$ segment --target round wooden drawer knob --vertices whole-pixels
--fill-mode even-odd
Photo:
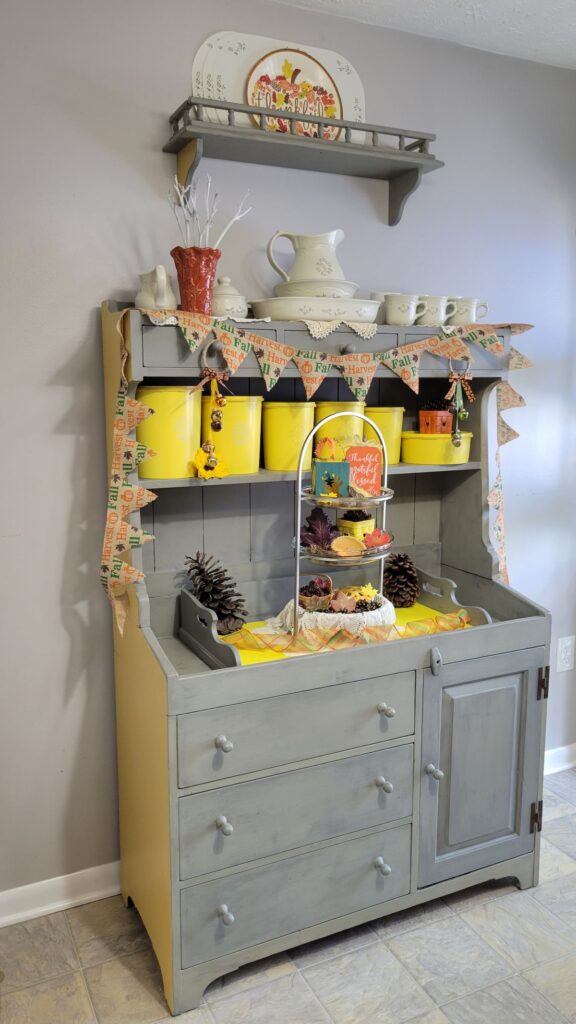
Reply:
[[[378,776],[375,781],[376,786],[386,793],[391,794],[394,788],[392,783],[383,776]]]
[[[218,914],[222,921],[225,926],[230,926],[234,923],[235,919],[234,915],[230,912],[226,904],[223,904],[218,907]]]
[[[388,876],[392,873],[392,869],[390,865],[385,862],[383,857],[379,856],[374,860],[374,865],[383,876]]]
[[[437,781],[441,781],[444,777],[444,773],[441,769],[436,767],[434,764],[431,763],[425,766],[425,773]]]
[[[384,715],[388,718],[393,718],[396,714],[396,709],[389,705],[384,702],[380,702],[377,706],[377,712]]]
[[[232,741],[228,740],[225,735],[219,735],[215,740],[215,747],[225,753],[231,752],[234,748]]]
[[[230,836],[234,832],[234,828],[232,824],[224,815],[220,815],[216,820],[216,826],[224,836]]]

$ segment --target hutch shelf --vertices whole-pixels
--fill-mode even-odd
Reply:
[[[501,359],[474,348],[474,401],[467,426],[473,433],[471,462],[461,467],[390,466],[394,497],[386,510],[396,549],[409,554],[419,568],[426,603],[442,612],[460,605],[472,609],[469,629],[248,666],[220,660],[211,614],[181,597],[184,557],[201,549],[217,555],[239,582],[253,620],[277,613],[294,592],[295,474],[261,473],[217,481],[142,481],[158,492],[158,498],[132,520],[155,534],[155,541],[132,551],[132,563],[146,572],[146,581],[127,590],[130,606],[123,637],[114,625],[120,794],[122,894],[138,908],[160,962],[167,999],[174,1014],[196,1007],[208,983],[252,961],[489,880],[511,876],[522,889],[537,884],[550,617],[546,611],[496,580],[496,559],[488,538],[488,413],[492,389],[506,374],[510,336],[502,331],[506,352]],[[174,326],[150,326],[133,310],[127,318],[127,374],[132,395],[139,384],[196,381],[201,368]],[[121,362],[114,303],[102,305],[109,445]],[[424,330],[382,327],[369,342],[342,328],[323,341],[321,347],[379,351],[424,336]],[[403,405],[406,429],[416,425],[417,399],[401,381],[381,366],[368,397],[368,405]],[[427,355],[421,362],[421,399],[435,399],[446,393],[446,361]],[[265,394],[258,367],[248,359],[228,383],[237,394]],[[297,345],[313,344],[301,325],[271,323],[250,329]],[[305,398],[296,370],[288,367],[269,397],[282,401]],[[350,398],[345,382],[335,377],[324,382],[317,398]],[[359,568],[357,581],[375,581],[379,564]],[[220,354],[212,344],[207,365],[219,366]]]
[[[305,136],[295,133],[296,122],[304,120],[302,114],[283,111],[281,117],[290,123],[290,131],[284,134],[266,129],[271,116],[259,107],[191,96],[169,117],[172,134],[163,151],[177,154],[177,171],[180,182],[187,184],[203,156],[251,163],[333,173],[389,181],[388,225],[399,223],[406,199],[420,185],[422,174],[444,165],[428,151],[436,135],[359,122],[306,116],[306,122],[317,127],[318,137]],[[228,123],[216,123],[206,120],[206,109],[216,109],[224,113]],[[333,142],[322,136],[324,128],[341,127],[340,137]],[[237,114],[250,114],[253,120],[253,127],[236,124]]]

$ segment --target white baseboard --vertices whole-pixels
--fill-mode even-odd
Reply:
[[[115,895],[120,892],[120,866],[118,861],[66,875],[0,892],[0,927],[10,925],[86,903]]]
[[[553,774],[576,766],[576,743],[570,745],[545,751],[544,774],[546,775]]]

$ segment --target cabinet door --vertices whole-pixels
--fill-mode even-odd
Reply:
[[[531,831],[531,806],[537,799],[540,758],[540,732],[543,701],[538,700],[538,669],[544,664],[545,648],[537,648],[445,666],[436,677],[428,670],[424,675],[419,862],[419,885],[424,886],[533,851],[534,837]]]

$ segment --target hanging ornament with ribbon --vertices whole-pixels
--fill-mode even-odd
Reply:
[[[219,434],[224,427],[224,408],[227,403],[226,397],[220,392],[219,385],[228,380],[228,373],[214,370],[204,366],[201,381],[191,389],[191,393],[197,390],[202,390],[206,383],[210,382],[210,394],[208,438],[204,441],[194,456],[193,463],[200,478],[204,479],[221,478],[228,475],[229,471],[216,452],[215,435]]]
[[[470,370],[470,359],[464,372],[458,372],[454,370],[450,359],[449,389],[445,396],[445,400],[449,401],[454,414],[452,436],[452,444],[456,447],[460,447],[462,442],[460,424],[468,419],[469,413],[464,404],[464,396],[470,403],[476,399],[471,386],[472,376]]]

